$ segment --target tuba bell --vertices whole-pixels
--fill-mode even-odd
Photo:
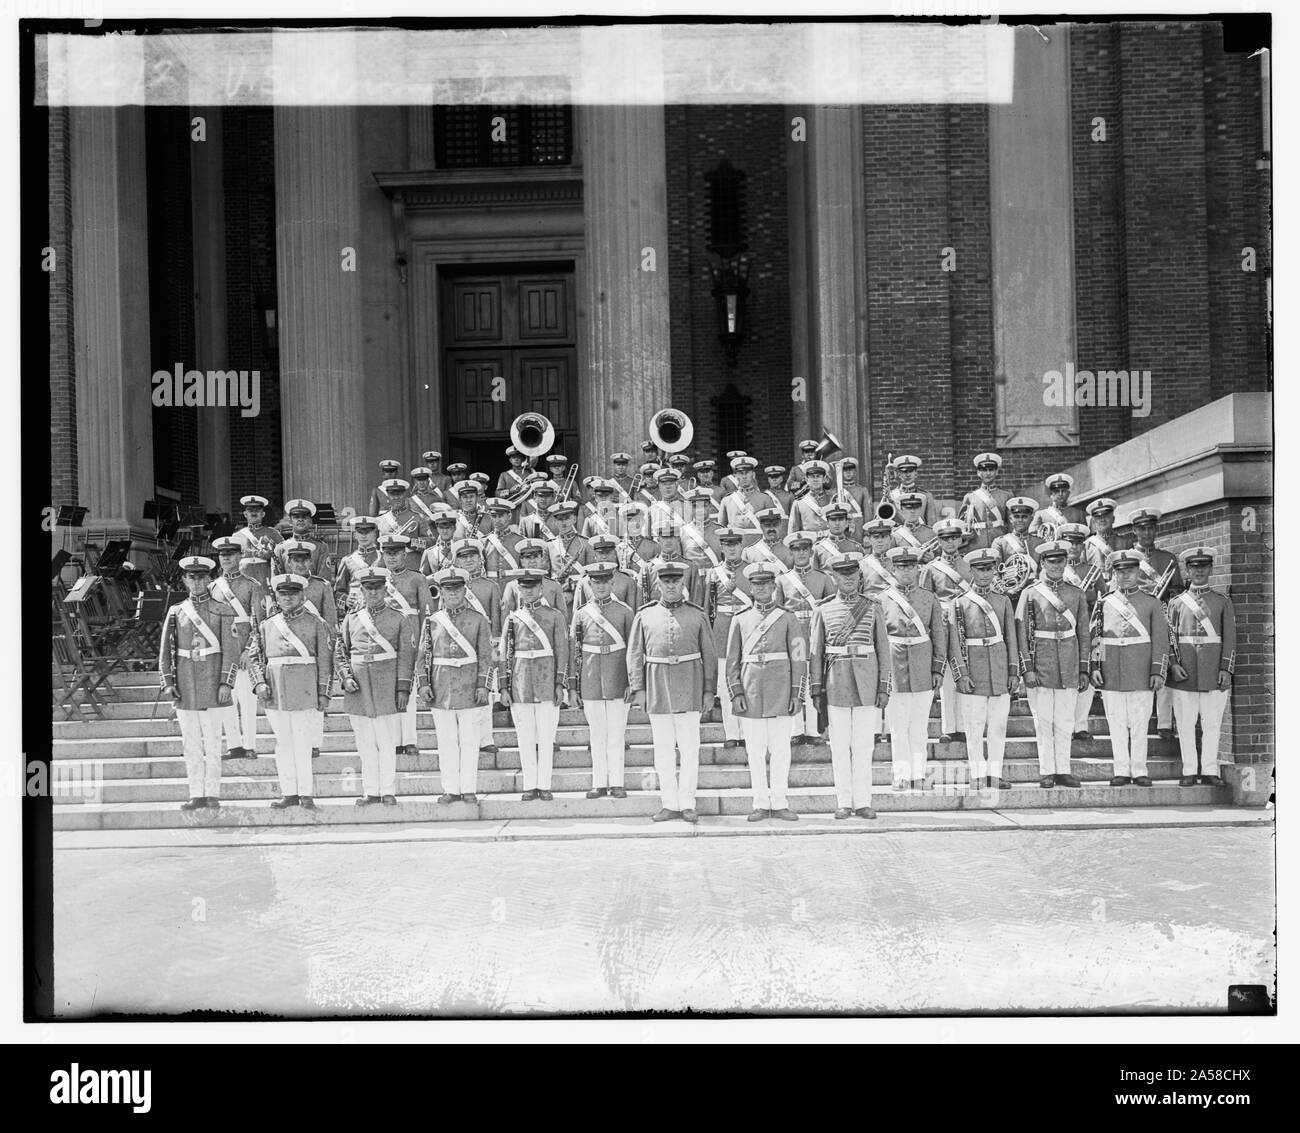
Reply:
[[[650,438],[656,447],[667,453],[680,452],[688,448],[693,437],[693,424],[686,414],[671,408],[659,410],[651,419],[649,425]]]
[[[509,428],[512,442],[517,449],[526,456],[533,459],[546,453],[552,448],[555,442],[555,428],[545,415],[533,412],[527,412],[516,417]]]
[[[827,430],[823,429],[823,437],[814,450],[813,458],[825,461],[834,454],[842,451],[842,446],[836,437]]]

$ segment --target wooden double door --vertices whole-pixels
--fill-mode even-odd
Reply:
[[[448,439],[444,465],[460,461],[494,478],[509,466],[503,451],[510,442],[509,426],[520,413],[535,412],[545,415],[555,427],[557,438],[551,452],[577,459],[576,320],[572,263],[486,266],[476,264],[472,270],[444,270],[440,283],[440,307],[443,348],[443,383]]]

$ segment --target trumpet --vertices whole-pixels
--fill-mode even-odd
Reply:
[[[1152,596],[1158,600],[1163,600],[1166,591],[1171,581],[1177,565],[1171,561],[1163,573],[1156,579],[1151,592]]]

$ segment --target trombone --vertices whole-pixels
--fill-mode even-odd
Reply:
[[[827,430],[823,429],[823,437],[814,450],[811,459],[825,461],[826,457],[842,451],[842,447],[836,437]],[[792,499],[799,499],[810,491],[810,486],[806,477],[792,494]],[[835,462],[837,488],[836,493],[837,498],[842,489],[840,482],[840,462]]]

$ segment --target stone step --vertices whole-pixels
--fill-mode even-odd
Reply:
[[[322,824],[423,823],[441,821],[532,819],[578,820],[649,816],[659,809],[662,802],[656,792],[632,791],[627,799],[588,800],[579,793],[560,793],[550,802],[523,802],[516,796],[480,796],[478,804],[440,804],[430,795],[400,797],[396,806],[371,805],[360,809],[350,798],[322,798],[315,813],[296,808],[272,810],[268,801],[228,802],[216,810],[181,811],[176,802],[92,803],[56,807],[53,820],[54,829],[65,830],[296,826]],[[1053,809],[1229,805],[1231,789],[1161,783],[1150,788],[1089,786],[1078,789],[1018,787],[1005,791],[976,792],[957,787],[898,793],[887,787],[873,793],[873,807],[881,813],[969,810]],[[700,789],[695,808],[703,820],[719,815],[746,815],[753,807],[749,789]],[[824,787],[793,788],[789,795],[791,809],[801,814],[826,814],[837,808],[833,791]]]
[[[91,770],[56,783],[53,798],[56,805],[182,801],[188,797],[184,765],[179,760],[158,768],[163,774],[95,779]],[[271,761],[259,761],[251,772],[223,776],[221,790],[223,800],[235,801],[279,798],[278,780]],[[359,763],[340,768],[321,769],[317,760],[312,793],[319,797],[354,797],[362,792]],[[441,775],[432,767],[398,769],[398,793],[406,797],[442,793]],[[701,789],[746,789],[750,784],[748,766],[703,765],[698,780]],[[829,764],[792,765],[788,784],[793,788],[834,788],[833,772]],[[489,769],[480,771],[477,788],[483,795],[523,791],[522,776],[516,771]],[[553,775],[553,790],[563,792],[584,792],[592,786],[590,768],[557,768]],[[1015,760],[1004,763],[1003,777],[1019,785],[1038,785],[1037,761]],[[1074,773],[1085,783],[1106,783],[1111,774],[1110,762],[1080,760],[1071,762]],[[930,768],[936,783],[957,787],[969,785],[968,764],[953,763]],[[631,789],[657,791],[658,782],[652,768],[638,767],[625,772],[624,783]],[[1149,774],[1158,781],[1178,778],[1181,764],[1163,760],[1149,762]],[[872,784],[880,788],[891,784],[891,768],[886,762],[873,765]],[[140,764],[145,770],[158,765]]]

